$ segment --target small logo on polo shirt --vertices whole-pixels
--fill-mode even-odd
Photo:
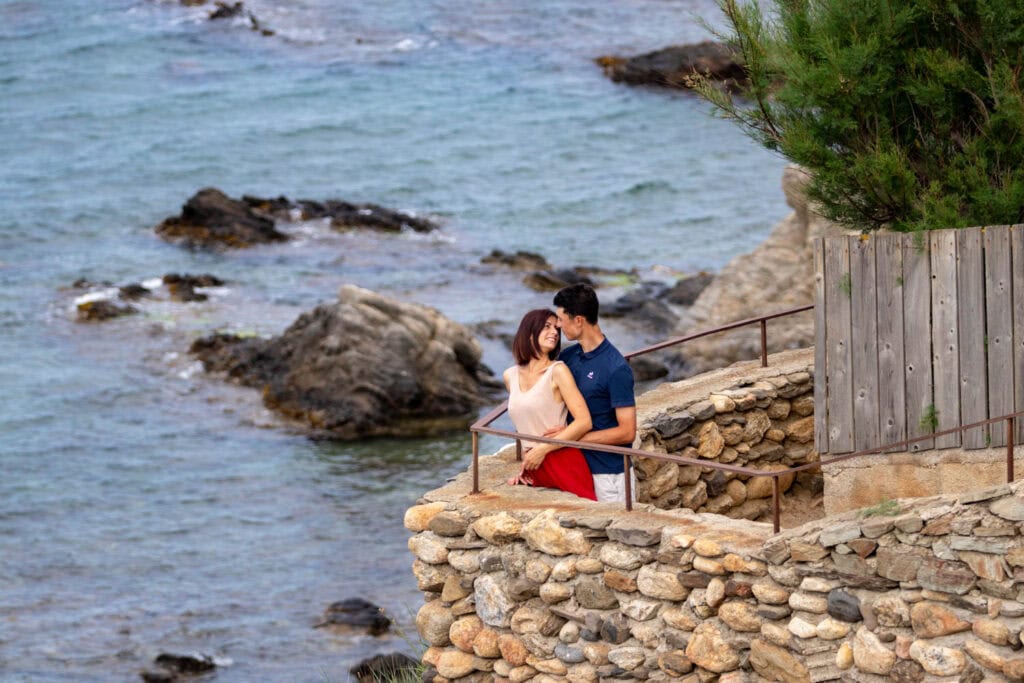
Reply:
[[[590,379],[594,379],[594,373],[595,372],[591,371],[589,373],[588,371],[587,378]]]

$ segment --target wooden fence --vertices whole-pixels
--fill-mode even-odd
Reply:
[[[815,383],[816,446],[820,453],[844,453],[897,442],[1024,409],[1024,225],[934,231],[917,234],[885,234],[818,239],[815,244],[816,290],[815,315]],[[966,450],[1005,445],[1005,432],[1000,424],[991,429],[979,428],[917,444],[913,450],[962,447]],[[1016,442],[1024,442],[1024,420],[1018,420]]]

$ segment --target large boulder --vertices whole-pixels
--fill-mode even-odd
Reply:
[[[209,248],[214,247],[248,247],[258,244],[287,241],[287,236],[277,230],[272,219],[255,211],[245,202],[232,199],[216,188],[204,188],[195,194],[183,207],[180,216],[167,218],[155,228],[158,235],[170,241],[179,241],[191,247]]]
[[[696,44],[673,46],[633,57],[608,56],[599,57],[596,61],[602,68],[606,76],[614,81],[635,85],[650,85],[686,89],[692,87],[691,80],[695,74],[700,74],[729,88],[735,88],[746,82],[746,74],[737,54],[731,47],[714,42],[706,41]]]
[[[265,340],[217,334],[195,341],[191,351],[202,360],[207,371],[219,371],[242,384],[262,388],[265,404],[333,438],[352,439],[373,435],[420,436],[465,427],[480,406],[493,400],[489,390],[498,385],[481,361],[481,346],[467,329],[426,306],[399,302],[348,284],[340,289],[337,303],[322,305],[300,316],[281,336]]]

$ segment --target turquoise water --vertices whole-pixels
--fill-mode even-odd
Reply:
[[[0,0],[0,426],[0,681],[131,681],[161,651],[204,651],[233,660],[216,674],[216,681],[341,681],[353,663],[372,652],[415,649],[397,636],[378,639],[311,628],[329,602],[360,594],[384,606],[412,637],[411,616],[422,602],[411,574],[402,511],[468,463],[469,439],[464,433],[429,441],[312,442],[262,409],[255,394],[202,376],[184,352],[193,337],[218,327],[272,334],[349,282],[433,306],[466,325],[491,321],[506,329],[528,308],[549,303],[549,296],[524,289],[516,276],[478,264],[492,248],[537,250],[555,264],[636,268],[645,273],[715,269],[755,244],[786,211],[779,185],[782,165],[689,95],[623,87],[607,82],[590,60],[599,54],[638,52],[705,37],[694,15],[713,17],[713,2],[552,0],[532,9],[516,3],[431,1],[246,3],[277,36],[260,36],[238,22],[206,22],[202,10],[146,0]],[[444,225],[438,236],[336,234],[316,225],[292,226],[295,241],[223,255],[187,251],[156,239],[152,227],[207,184],[229,193],[366,201],[432,216]],[[155,306],[144,315],[93,327],[72,322],[70,284],[80,277],[122,284],[171,272],[214,273],[230,282],[209,304]],[[649,340],[643,332],[610,324],[612,337],[625,349]],[[508,350],[484,338],[485,362],[498,370],[509,363]]]

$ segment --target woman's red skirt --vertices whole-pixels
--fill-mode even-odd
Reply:
[[[534,486],[554,488],[572,493],[580,497],[597,501],[590,469],[584,455],[578,448],[564,447],[549,453],[538,468],[525,473],[532,481]]]

